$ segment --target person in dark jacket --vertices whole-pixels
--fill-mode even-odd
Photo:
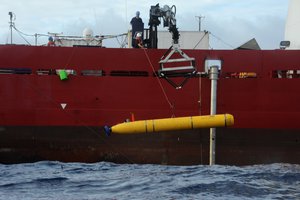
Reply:
[[[132,47],[137,48],[143,48],[143,40],[144,24],[141,18],[140,17],[140,13],[138,10],[136,13],[136,16],[132,18],[130,22],[132,26]],[[137,37],[138,34],[140,34],[140,37]]]
[[[140,17],[140,13],[138,10],[136,13],[136,16],[131,19],[130,23],[132,26],[137,23],[143,23],[142,19]]]

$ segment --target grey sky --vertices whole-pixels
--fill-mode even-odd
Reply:
[[[49,1],[41,0],[0,0],[1,5],[0,10],[0,43],[5,43],[9,42],[9,19],[8,12],[11,11],[16,14],[16,27],[23,32],[29,34],[54,32],[59,33],[63,32],[66,35],[81,35],[84,28],[88,27],[93,29],[95,35],[104,34],[118,34],[125,33],[130,27],[129,22],[137,10],[141,11],[141,16],[146,26],[148,23],[150,6],[158,3],[162,6],[166,4],[169,5],[176,5],[177,9],[177,23],[179,30],[198,30],[198,22],[195,16],[200,15],[206,16],[202,22],[202,28],[209,31],[218,38],[211,37],[211,46],[214,48],[225,48],[236,47],[249,40],[255,37],[262,48],[267,49],[271,49],[278,48],[280,42],[284,37],[285,22],[288,10],[288,0],[191,0],[187,1],[177,0],[170,1],[164,0],[159,1],[145,0],[116,0],[112,1],[94,0],[85,1],[79,0],[53,0]],[[17,43],[25,43],[19,35],[14,32],[14,41]],[[45,42],[47,38],[39,38],[39,43]],[[35,39],[28,37],[28,41],[33,44]],[[116,45],[114,41],[106,44]]]

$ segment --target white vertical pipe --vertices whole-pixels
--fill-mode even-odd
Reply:
[[[210,113],[211,115],[215,115],[217,111],[216,112],[217,104],[217,89],[218,71],[218,66],[211,66],[210,68],[210,72],[209,77],[211,81],[211,106]],[[210,154],[209,159],[210,157],[209,163],[210,165],[214,165],[215,163],[215,155],[216,137],[216,128],[210,128]]]

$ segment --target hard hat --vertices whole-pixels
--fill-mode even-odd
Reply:
[[[53,37],[51,36],[47,39],[52,42],[53,41]]]
[[[139,31],[136,36],[137,37],[142,37],[142,35]]]

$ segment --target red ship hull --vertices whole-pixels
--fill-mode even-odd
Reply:
[[[205,77],[193,77],[178,91],[165,80],[154,75],[159,68],[158,63],[165,50],[119,49],[91,48],[38,47],[2,45],[0,49],[0,95],[0,163],[31,162],[41,160],[56,160],[68,162],[87,162],[110,161],[120,163],[149,163],[183,165],[200,164],[208,164],[209,134],[208,129],[135,135],[119,135],[105,136],[102,126],[120,123],[134,115],[136,120],[209,114],[210,104],[210,80]],[[218,90],[217,112],[234,114],[236,124],[230,128],[217,128],[216,164],[242,165],[279,162],[300,163],[300,125],[299,121],[300,117],[300,79],[297,73],[300,68],[300,51],[270,50],[266,51],[212,50],[185,50],[188,55],[195,58],[198,71],[205,72],[204,65],[206,59],[217,59],[222,60]],[[67,69],[76,71],[76,75],[70,75],[68,81],[62,81],[51,72],[59,69]],[[256,78],[245,78],[241,73],[256,73]],[[180,77],[173,80],[181,82]],[[292,71],[293,75],[286,75]],[[98,75],[92,74],[101,71]]]

